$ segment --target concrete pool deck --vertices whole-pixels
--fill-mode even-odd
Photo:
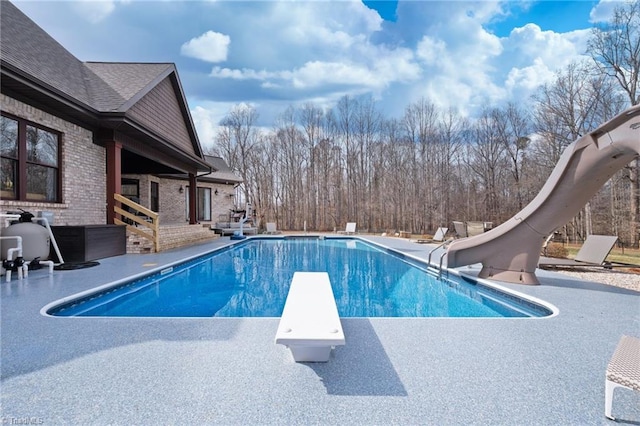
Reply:
[[[228,237],[213,242],[157,254],[121,256],[100,260],[101,266],[73,271],[32,271],[27,279],[1,283],[1,403],[3,424],[251,424],[349,424],[376,425],[399,424],[557,425],[616,424],[604,417],[604,379],[607,364],[622,334],[640,337],[640,293],[596,283],[580,281],[552,272],[538,270],[541,286],[499,285],[546,301],[557,307],[560,314],[547,318],[348,318],[342,320],[347,345],[335,349],[328,363],[295,364],[286,348],[273,342],[279,318],[55,318],[42,315],[39,310],[55,300],[228,244]],[[621,388],[614,393],[613,414],[621,424],[640,424],[640,394]],[[362,237],[423,259],[434,246],[418,244],[396,238]],[[464,268],[472,276],[480,268]]]

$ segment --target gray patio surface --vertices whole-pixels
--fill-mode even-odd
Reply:
[[[616,424],[604,418],[604,380],[606,366],[622,334],[640,336],[640,294],[602,284],[583,282],[552,272],[539,271],[541,286],[500,285],[552,303],[560,313],[550,318],[490,319],[462,318],[347,318],[342,320],[347,345],[336,349],[328,363],[294,364],[287,348],[273,343],[279,318],[55,318],[42,315],[39,310],[57,299],[204,252],[230,241],[226,237],[215,242],[158,254],[121,256],[101,260],[98,267],[72,271],[32,271],[27,279],[1,283],[1,399],[3,424],[151,424],[281,424],[386,425],[390,424],[479,425],[569,425]],[[613,413],[621,424],[640,424],[640,395],[620,388],[615,391]],[[366,237],[423,259],[432,247],[394,238]],[[464,268],[472,276],[479,268]]]

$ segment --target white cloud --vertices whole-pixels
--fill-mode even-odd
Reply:
[[[110,15],[115,9],[115,1],[109,0],[102,1],[84,0],[77,0],[72,3],[72,6],[75,11],[90,22],[95,24],[101,21]]]
[[[212,31],[208,31],[200,36],[192,39],[185,43],[181,47],[181,54],[208,62],[212,62],[213,63],[225,61],[227,58],[230,41],[230,37],[227,35]]]
[[[429,36],[424,36],[417,45],[416,52],[417,57],[423,60],[428,65],[432,65],[437,67],[443,57],[446,53],[447,46],[443,40],[439,40]]]
[[[269,72],[265,70],[257,71],[249,68],[237,69],[225,68],[217,66],[214,67],[209,75],[212,77],[224,79],[243,80],[258,80],[263,81],[267,79],[279,79],[284,78],[285,72]]]
[[[495,82],[496,62],[502,54],[504,49],[500,39],[486,30],[481,24],[497,13],[502,13],[500,8],[494,3],[477,2],[464,7],[456,6],[456,2],[434,3],[433,8],[429,8],[431,24],[425,28],[424,33],[416,44],[415,54],[423,68],[422,72],[423,78],[417,81],[410,92],[408,102],[414,101],[422,97],[426,97],[439,106],[445,108],[453,107],[463,111],[469,111],[475,108],[480,108],[488,103],[496,102],[504,97],[504,90]],[[415,19],[424,18],[418,15]]]
[[[600,23],[605,22],[611,19],[613,15],[614,9],[622,4],[620,0],[602,0],[590,11],[590,22],[595,23]]]
[[[555,77],[555,70],[551,69],[545,64],[541,58],[538,57],[534,59],[532,64],[528,66],[520,68],[512,68],[509,72],[505,84],[506,88],[511,92],[530,93],[542,85],[553,80]]]
[[[572,61],[581,59],[590,31],[585,30],[562,33],[541,30],[539,26],[531,24],[513,30],[509,37],[499,38],[484,27],[496,19],[503,19],[508,11],[504,3],[487,1],[465,3],[457,2],[400,2],[398,6],[398,23],[384,23],[378,15],[356,0],[344,2],[307,2],[274,2],[260,3],[261,11],[241,16],[244,26],[252,28],[250,32],[234,34],[234,57],[222,67],[214,67],[208,76],[220,81],[232,79],[239,91],[246,90],[247,99],[260,99],[261,108],[279,108],[311,101],[330,106],[343,95],[370,93],[382,101],[386,110],[397,116],[408,103],[425,96],[442,108],[452,107],[472,115],[486,105],[498,105],[509,100],[526,101],[538,87],[554,78],[555,72]],[[271,101],[275,93],[280,100]]]
[[[542,31],[537,24],[528,24],[522,27],[514,29],[507,38],[503,39],[504,53],[496,65],[506,73],[503,82],[499,83],[504,86],[507,99],[518,102],[527,102],[532,94],[542,85],[551,81],[555,78],[556,72],[564,68],[572,62],[578,61],[588,58],[584,54],[588,38],[590,34],[589,30],[581,30],[565,33],[558,33],[551,31]]]
[[[520,55],[529,58],[535,58],[539,57],[551,67],[556,67],[563,66],[566,62],[567,58],[576,56],[582,53],[577,50],[576,44],[572,41],[578,33],[569,36],[551,31],[542,31],[538,25],[529,23],[523,27],[514,29],[507,40],[505,40],[505,44]]]
[[[410,52],[405,51],[404,54],[392,54],[387,57],[383,57],[369,65],[365,63],[314,61],[307,62],[300,67],[293,70],[267,71],[266,70],[236,69],[214,67],[210,73],[210,77],[238,80],[253,80],[264,81],[263,88],[281,88],[285,85],[291,88],[302,90],[321,87],[327,85],[354,86],[367,87],[373,90],[382,88],[394,82],[415,80],[420,75],[420,68],[412,62],[412,58]]]
[[[293,73],[292,83],[294,88],[303,88],[316,87],[329,84],[376,86],[379,82],[375,75],[368,69],[364,66],[357,64],[351,64],[343,62],[330,62],[314,61],[307,63],[302,67]]]
[[[501,39],[488,30],[496,20],[509,21],[510,3],[498,1],[399,1],[396,22],[386,22],[359,0],[303,1],[134,2],[115,20],[104,19],[120,7],[118,0],[85,1],[38,7],[49,22],[55,22],[64,45],[84,60],[176,61],[187,96],[197,96],[197,100],[188,99],[204,146],[230,106],[243,100],[255,101],[263,124],[289,106],[312,102],[325,107],[333,106],[343,95],[372,94],[389,116],[399,116],[408,104],[426,96],[440,107],[452,107],[474,114],[479,108],[515,99],[524,99],[571,61],[582,59],[590,30],[561,33],[543,31],[535,24],[523,25]],[[93,26],[82,20],[82,31],[70,24],[76,13],[69,13],[71,6],[99,23]],[[591,20],[601,19],[615,2],[601,1],[592,11]],[[175,25],[176,19],[193,21],[186,25]],[[197,58],[205,62],[185,61],[185,57]],[[157,30],[174,24],[171,31]],[[179,47],[181,56],[170,57]]]
[[[215,102],[205,101],[191,109],[191,114],[201,145],[205,151],[209,147],[214,146],[215,137],[218,130],[220,121],[224,118],[233,107],[235,103],[229,102]]]

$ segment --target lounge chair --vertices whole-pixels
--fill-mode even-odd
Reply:
[[[612,420],[616,420],[612,415],[613,392],[615,388],[620,387],[640,392],[640,339],[628,336],[623,336],[619,342],[611,359],[606,369],[605,390],[605,416]]]
[[[266,234],[277,234],[281,233],[277,230],[277,226],[276,223],[272,222],[267,222],[266,225]]]
[[[457,238],[464,238],[482,234],[487,228],[487,226],[491,227],[493,222],[467,221],[468,222],[453,221],[455,232]]]
[[[467,221],[466,224],[467,234],[469,237],[482,234],[485,232],[485,222],[471,221]]]
[[[338,233],[343,234],[355,234],[356,232],[356,223],[354,222],[349,222],[346,224],[345,231],[338,231]]]
[[[543,268],[572,267],[611,267],[614,265],[610,262],[605,262],[606,257],[608,256],[618,238],[617,236],[595,235],[589,235],[578,252],[574,259],[568,259],[541,257],[537,266]]]
[[[457,221],[453,221],[455,233],[457,238],[464,238],[468,237],[466,224],[463,222]]]
[[[439,227],[436,231],[436,232],[432,239],[418,239],[417,242],[422,244],[427,243],[437,243],[444,242],[445,240],[446,233],[448,232],[448,228],[446,227]]]

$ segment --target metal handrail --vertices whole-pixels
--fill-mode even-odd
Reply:
[[[442,267],[444,256],[448,255],[447,254],[447,251],[445,251],[441,254],[440,259],[438,271],[438,279],[441,279],[442,277]]]
[[[428,263],[429,267],[432,267],[431,261],[431,257],[434,252],[439,249],[446,246],[447,245],[453,241],[454,241],[454,238],[451,238],[438,245],[429,252],[428,257]],[[448,253],[445,250],[440,256],[439,264],[437,268],[438,274],[438,279],[442,279],[442,265],[444,256]]]
[[[438,245],[429,252],[428,257],[428,264],[431,265],[431,255],[437,250],[442,247],[447,245],[455,239],[453,238],[451,238],[447,240]]]

